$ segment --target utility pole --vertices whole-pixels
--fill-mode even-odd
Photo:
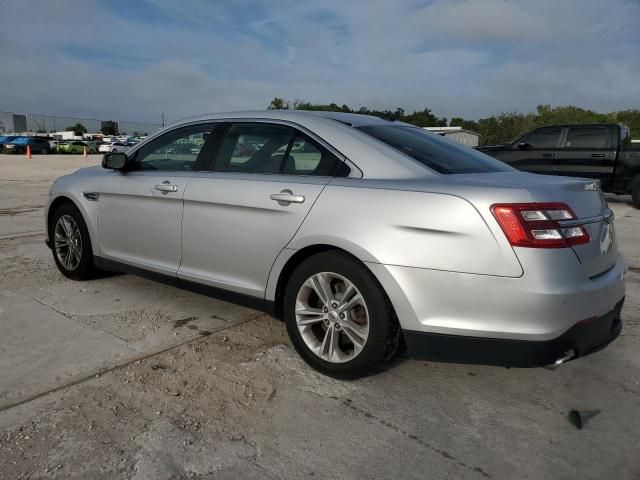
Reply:
[[[166,127],[165,126],[165,121],[164,112],[161,113],[162,123],[161,121],[162,125],[162,128]]]

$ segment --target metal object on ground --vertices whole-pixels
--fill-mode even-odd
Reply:
[[[569,414],[569,422],[573,425],[578,429],[582,429],[590,419],[602,412],[600,409],[595,409],[593,410],[571,410]]]

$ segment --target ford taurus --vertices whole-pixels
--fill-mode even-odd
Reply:
[[[209,115],[185,121],[159,131],[125,153],[106,153],[100,167],[85,168],[54,181],[46,210],[47,241],[60,272],[75,280],[93,279],[99,270],[130,272],[262,310],[284,320],[294,348],[311,367],[338,378],[357,378],[379,369],[400,350],[414,358],[523,367],[556,365],[603,348],[619,334],[627,268],[617,249],[612,211],[607,208],[597,181],[522,173],[488,156],[411,125],[367,116],[326,112],[264,111]]]

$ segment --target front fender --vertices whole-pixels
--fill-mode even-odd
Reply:
[[[95,200],[91,200],[85,197],[84,193],[98,193],[103,174],[88,174],[91,173],[97,173],[100,171],[88,172],[80,171],[67,176],[61,177],[54,182],[49,193],[49,198],[45,210],[45,217],[47,237],[48,242],[50,238],[50,221],[53,214],[52,206],[54,207],[65,201],[70,201],[79,209],[87,226],[94,255],[100,254],[97,232],[98,210],[98,204],[99,198]],[[94,170],[92,169],[82,169],[85,170]]]

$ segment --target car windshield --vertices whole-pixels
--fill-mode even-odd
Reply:
[[[513,168],[495,159],[463,145],[447,139],[439,135],[428,132],[418,127],[386,125],[382,126],[368,126],[356,127],[361,131],[403,153],[438,173],[445,174],[484,173],[514,171]]]

